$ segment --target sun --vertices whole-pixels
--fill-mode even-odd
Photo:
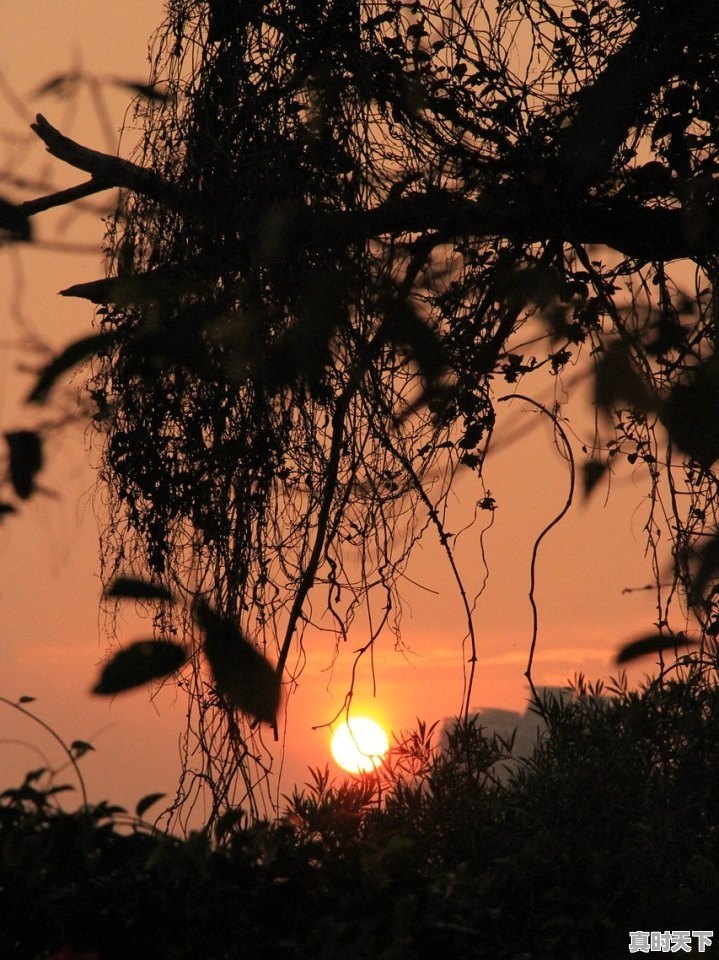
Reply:
[[[334,733],[331,744],[332,755],[337,763],[345,770],[353,774],[369,773],[380,766],[389,747],[388,737],[382,727],[375,721],[364,717],[356,717],[342,723]]]

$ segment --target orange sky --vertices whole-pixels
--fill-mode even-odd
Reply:
[[[146,792],[173,790],[179,768],[177,739],[184,723],[184,704],[164,690],[152,704],[145,689],[109,701],[88,695],[107,645],[98,605],[100,591],[95,504],[101,500],[79,430],[52,440],[43,485],[58,492],[58,498],[37,497],[0,528],[0,694],[12,700],[23,694],[37,696],[36,712],[68,740],[89,740],[97,750],[82,761],[92,800],[108,799],[131,806]],[[649,583],[652,574],[644,556],[645,486],[627,467],[614,483],[607,506],[603,487],[586,506],[578,497],[568,516],[543,542],[538,569],[539,639],[534,674],[536,684],[559,684],[581,669],[593,679],[611,673],[611,656],[620,642],[649,629],[654,617],[651,593],[622,594],[622,589]],[[531,611],[527,596],[532,541],[564,503],[568,484],[566,466],[551,445],[551,429],[543,422],[490,459],[484,480],[500,506],[485,542],[490,574],[476,614],[480,658],[473,703],[522,709],[525,697],[524,669],[531,632]],[[412,652],[404,656],[380,641],[374,659],[378,688],[373,700],[369,662],[358,673],[356,711],[370,713],[395,731],[412,725],[416,717],[431,721],[456,713],[462,700],[462,616],[441,549],[428,539],[416,556],[409,575],[436,593],[408,585],[405,639]],[[82,0],[61,4],[38,1],[4,10],[0,70],[23,98],[43,81],[79,62],[89,74],[144,80],[147,75],[147,39],[161,17],[158,0],[109,5]],[[104,275],[99,252],[61,254],[38,247],[0,252],[0,426],[3,430],[32,425],[31,416],[16,403],[31,381],[13,369],[20,355],[4,348],[24,335],[20,320],[57,348],[90,330],[93,314],[89,304],[56,297],[62,286]],[[332,639],[307,634],[308,661],[297,693],[291,699],[283,790],[305,779],[306,766],[331,762],[327,729],[311,730],[329,720],[342,704],[354,657],[345,649],[330,673]],[[41,730],[2,706],[0,720],[0,789],[15,783],[25,770],[42,765],[39,749],[53,766],[61,761],[57,750]],[[73,110],[55,98],[29,103],[65,132],[92,147],[109,149],[91,97],[85,92]],[[39,240],[97,244],[103,234],[98,217],[68,217],[66,211],[35,219]],[[64,186],[82,179],[57,161],[44,161],[42,151],[4,142],[1,164],[29,176],[48,173]],[[488,514],[458,544],[457,558],[472,593],[484,579],[478,538]],[[453,530],[463,525],[482,489],[469,471],[457,481]],[[0,94],[0,129],[24,137],[28,128]],[[126,642],[148,635],[147,627],[128,609],[118,632]],[[522,406],[517,402],[500,406],[496,440],[508,435]],[[116,127],[122,121],[124,97],[105,90]],[[556,382],[547,377],[544,399],[550,401]],[[358,633],[352,650],[366,640]]]

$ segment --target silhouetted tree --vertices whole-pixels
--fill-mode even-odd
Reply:
[[[714,603],[719,403],[713,297],[719,235],[716,178],[719,167],[719,9],[713,1],[579,0],[574,8],[545,0],[481,3],[211,2],[173,0],[155,40],[152,85],[162,81],[169,95],[137,101],[145,139],[133,162],[100,154],[67,140],[41,116],[34,127],[52,154],[91,175],[73,192],[23,204],[24,215],[115,185],[126,193],[108,232],[108,277],[64,290],[98,304],[99,335],[83,352],[97,358],[89,386],[106,436],[103,475],[113,497],[104,555],[107,580],[129,569],[185,598],[186,606],[159,601],[158,630],[201,628],[180,681],[195,701],[194,732],[205,754],[198,776],[212,787],[218,814],[241,778],[253,798],[259,729],[238,721],[227,688],[201,674],[204,621],[197,602],[247,635],[287,679],[297,675],[305,626],[319,616],[318,593],[341,638],[364,603],[381,612],[365,650],[384,627],[398,632],[401,606],[397,585],[413,545],[430,526],[446,549],[467,615],[467,710],[476,655],[470,604],[453,560],[441,510],[460,466],[482,475],[499,389],[548,368],[557,376],[582,353],[595,363],[595,400],[615,426],[610,442],[598,437],[583,469],[586,492],[622,458],[643,467],[655,508],[646,528],[653,550],[662,529],[673,538],[675,565],[671,586],[657,582],[657,635],[638,650],[675,648],[668,614],[681,586],[699,624],[701,666],[719,629]],[[695,265],[695,289],[680,288],[670,264],[678,259]],[[533,331],[532,357],[518,345],[520,329]]]

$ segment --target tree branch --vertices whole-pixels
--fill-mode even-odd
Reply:
[[[92,179],[85,183],[32,200],[21,203],[17,206],[25,215],[29,217],[54,207],[64,205],[110,188],[105,184]]]
[[[542,242],[552,238],[583,244],[605,245],[640,261],[681,259],[715,251],[719,246],[719,222],[712,210],[688,212],[679,208],[648,207],[630,198],[592,199],[569,207],[548,191],[533,202],[517,202],[517,185],[510,184],[492,198],[468,199],[456,194],[416,195],[385,203],[374,209],[350,214],[310,216],[305,219],[305,241],[319,244],[329,236],[347,242],[362,240],[387,234],[423,233],[429,230],[437,231],[437,244],[460,236],[499,237],[522,244]]]
[[[563,134],[559,162],[561,177],[568,191],[576,195],[607,175],[614,157],[633,127],[638,125],[652,96],[680,72],[689,55],[695,60],[702,52],[712,51],[716,45],[719,28],[719,6],[712,0],[701,0],[689,5],[675,0],[661,17],[653,6],[647,6],[629,38],[608,60],[593,82],[577,94],[575,119]]]
[[[719,219],[709,207],[698,215],[681,209],[651,208],[626,198],[584,203],[569,211],[561,206],[540,198],[534,206],[487,200],[469,200],[455,195],[437,196],[418,196],[384,204],[375,209],[348,214],[314,214],[308,207],[298,219],[297,246],[321,246],[361,242],[386,234],[423,233],[427,239],[427,246],[436,246],[459,236],[482,238],[497,236],[521,245],[544,242],[551,239],[582,245],[604,245],[641,262],[662,261],[701,257],[719,249]],[[147,273],[80,283],[61,291],[62,296],[77,297],[104,304],[173,299],[192,289],[191,273],[187,266],[176,272],[151,271]]]
[[[128,274],[118,277],[112,277],[76,284],[59,292],[61,296],[86,299],[96,304],[120,304],[125,305],[133,303],[171,301],[176,300],[186,294],[197,290],[200,282],[189,270],[176,267],[168,267],[139,273]]]
[[[114,187],[123,187],[153,199],[173,210],[187,213],[190,203],[181,191],[154,172],[124,159],[99,152],[83,146],[62,134],[47,121],[42,115],[38,114],[31,128],[45,144],[50,154],[76,168],[90,173],[98,190]],[[69,196],[64,203],[76,198]]]

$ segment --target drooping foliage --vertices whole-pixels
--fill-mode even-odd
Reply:
[[[46,370],[34,392],[44,399],[56,373],[92,351],[99,357],[90,386],[106,441],[102,472],[111,492],[111,520],[105,536],[105,573],[147,576],[189,602],[159,607],[158,628],[192,630],[193,613],[208,603],[243,642],[250,637],[286,681],[299,671],[305,625],[322,621],[343,638],[361,613],[370,623],[363,651],[386,629],[399,634],[401,606],[397,584],[416,539],[433,527],[447,553],[467,614],[468,708],[475,654],[471,609],[441,520],[449,486],[459,467],[481,474],[498,398],[549,373],[572,384],[594,364],[594,399],[605,420],[585,449],[584,480],[587,494],[624,460],[645,477],[651,507],[645,527],[657,577],[657,635],[623,656],[673,647],[673,604],[696,615],[700,657],[711,655],[719,621],[714,610],[718,395],[712,291],[717,262],[716,174],[719,169],[718,12],[714,3],[582,0],[574,5],[536,0],[485,2],[245,2],[171,0],[153,46],[153,76],[136,109],[145,135],[134,164],[105,157],[67,141],[39,117],[34,129],[54,154],[92,173],[86,192],[117,184],[128,191],[108,231],[109,277],[64,291],[97,302],[102,341],[78,349]],[[238,722],[220,688],[200,672],[204,637],[198,634],[181,680],[195,703],[192,726],[201,747],[200,781],[211,786],[217,811],[232,798],[238,776],[251,796],[257,784],[247,764],[260,755],[259,730]],[[674,548],[669,584],[659,564],[658,542],[669,535]],[[559,427],[563,410],[547,411]]]

